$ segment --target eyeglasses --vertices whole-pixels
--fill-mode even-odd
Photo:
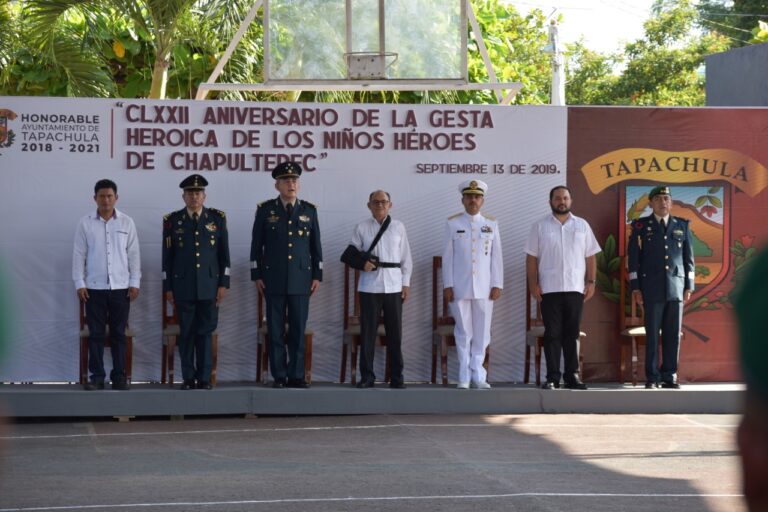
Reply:
[[[389,202],[389,200],[372,200],[371,203],[372,205],[377,206],[384,206],[388,204]]]

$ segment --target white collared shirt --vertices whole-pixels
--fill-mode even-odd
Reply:
[[[371,272],[361,272],[358,290],[367,293],[394,293],[401,292],[403,287],[409,287],[412,271],[412,261],[410,248],[404,225],[401,221],[393,219],[372,252],[372,256],[377,256],[381,262],[396,263],[401,263],[401,268],[380,268]],[[372,217],[359,223],[354,230],[351,243],[361,251],[367,251],[377,234],[381,225]]]
[[[78,224],[74,242],[72,275],[76,289],[84,288],[95,289],[116,289],[139,288],[141,275],[139,242],[134,222],[130,217],[115,209],[112,217],[106,221],[100,217],[97,211],[83,217]]]
[[[481,213],[471,216],[465,212],[449,217],[446,224],[445,239],[442,261],[443,288],[452,288],[455,299],[488,299],[492,288],[503,288],[503,262],[500,235],[496,220]]]
[[[539,285],[543,293],[570,292],[584,293],[586,274],[586,258],[599,253],[601,249],[588,223],[583,219],[571,214],[565,223],[561,223],[552,213],[532,225],[525,247],[525,253],[537,258]]]

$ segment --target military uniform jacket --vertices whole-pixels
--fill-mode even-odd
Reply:
[[[279,197],[263,202],[258,206],[253,227],[250,259],[251,263],[251,280],[264,280],[266,295],[306,295],[310,294],[312,280],[322,281],[322,253],[317,210],[315,206],[307,201],[297,200],[290,219]]]
[[[442,259],[443,288],[452,287],[455,299],[488,299],[492,288],[503,288],[503,263],[500,236],[497,222],[493,218],[483,214],[472,216],[464,212],[450,217],[446,225],[445,242]]]
[[[692,242],[688,221],[677,217],[670,216],[665,233],[653,214],[639,219],[633,223],[631,236],[628,249],[628,267],[631,290],[641,290],[645,301],[651,302],[682,301],[684,290],[694,290],[695,273]]]
[[[218,287],[230,288],[230,257],[228,245],[228,235],[225,214],[219,210],[203,207],[197,227],[185,208],[164,216],[162,261],[163,281],[163,291],[172,291],[176,300],[215,300]]]

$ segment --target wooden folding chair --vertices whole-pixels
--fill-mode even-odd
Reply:
[[[269,349],[270,341],[266,321],[264,297],[261,293],[257,293],[257,332],[256,375],[256,382],[265,384],[269,367],[268,361]],[[313,330],[307,326],[304,333],[305,339],[305,357],[304,361],[305,371],[305,381],[310,385],[312,381],[312,358]],[[286,335],[288,331],[288,324],[286,318],[286,331]],[[285,338],[282,342],[286,343]]]
[[[358,290],[360,271],[352,268],[345,264],[344,297],[343,303],[344,311],[343,324],[344,328],[343,335],[340,377],[340,383],[344,383],[346,379],[347,357],[350,353],[350,380],[352,384],[356,384],[356,372],[361,342],[360,307]],[[383,315],[379,319],[377,331],[377,344],[388,350]],[[390,370],[388,353],[385,353],[385,381],[390,382]]]
[[[88,346],[90,334],[86,319],[85,304],[79,300],[79,324],[80,328],[79,332],[80,346],[79,356],[80,362],[80,368],[79,383],[82,385],[88,382],[88,369],[89,353]],[[132,353],[134,332],[126,325],[126,344],[125,363],[126,381],[130,384],[132,376]],[[107,324],[104,345],[104,346],[111,349],[111,344],[109,327]]]
[[[180,327],[174,301],[167,299],[165,292],[162,292],[162,334],[163,338],[161,360],[161,383],[165,385],[166,381],[171,388],[174,384],[174,368],[175,350],[180,334]],[[217,377],[218,343],[218,332],[216,329],[212,334],[212,345],[211,349],[212,367],[210,382],[211,385],[216,385]]]

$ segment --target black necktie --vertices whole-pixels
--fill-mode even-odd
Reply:
[[[660,225],[663,232],[667,231],[666,230],[666,224],[664,219],[662,218],[660,222]]]
[[[194,212],[192,216],[192,220],[197,228],[199,217],[198,213]]]
[[[293,205],[292,203],[288,203],[286,206],[286,209],[288,217],[292,217],[293,209]]]

